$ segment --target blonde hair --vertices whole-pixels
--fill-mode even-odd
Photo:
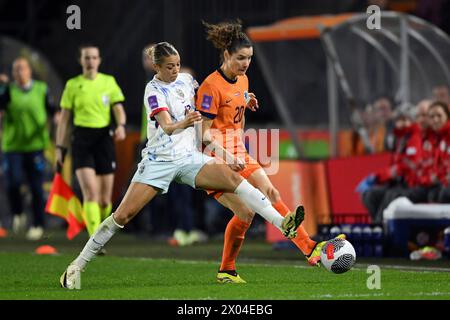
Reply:
[[[146,49],[146,53],[150,58],[153,64],[157,65],[161,65],[163,63],[164,59],[165,58],[174,55],[179,55],[178,52],[173,45],[167,42],[160,42]]]

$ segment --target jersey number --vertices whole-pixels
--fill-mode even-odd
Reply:
[[[236,107],[235,109],[236,113],[234,117],[234,123],[238,123],[241,122],[244,112],[245,108],[244,106],[243,106],[239,107]]]

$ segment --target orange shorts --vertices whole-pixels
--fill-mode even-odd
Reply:
[[[243,170],[238,172],[243,178],[248,179],[252,173],[261,168],[262,168],[259,163],[247,154],[245,156],[245,160],[246,166]],[[206,191],[208,195],[213,196],[216,200],[220,197],[221,197],[224,192],[212,190],[204,190]]]

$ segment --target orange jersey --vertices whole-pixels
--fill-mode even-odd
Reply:
[[[234,154],[245,154],[246,150],[241,138],[243,127],[244,112],[246,108],[248,96],[248,79],[246,75],[238,76],[236,81],[232,81],[226,78],[220,69],[207,76],[199,88],[197,94],[196,109],[204,116],[213,120],[211,128],[211,133],[215,140],[220,142],[225,149]]]

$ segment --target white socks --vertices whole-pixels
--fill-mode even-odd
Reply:
[[[248,181],[244,179],[239,185],[234,192],[249,208],[260,215],[266,220],[275,226],[282,231],[281,225],[283,221],[284,217],[280,215],[280,213],[273,208],[270,201],[257,189],[251,185]]]
[[[90,238],[83,249],[80,254],[72,263],[78,266],[83,270],[89,261],[96,255],[118,230],[124,227],[119,225],[114,221],[112,214],[108,218],[103,221],[95,232]]]

